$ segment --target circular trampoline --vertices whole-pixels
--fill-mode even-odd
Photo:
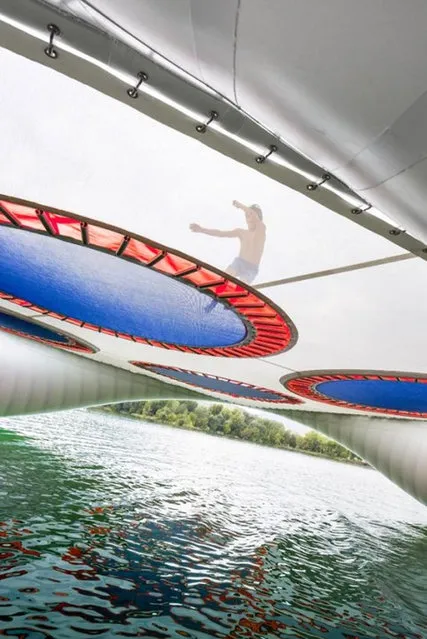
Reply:
[[[14,315],[10,315],[6,313],[0,312],[0,330],[41,343],[80,353],[95,353],[94,349],[66,335],[28,320]]]
[[[300,399],[261,387],[222,377],[174,367],[164,366],[141,362],[133,361],[132,364],[137,367],[145,370],[192,386],[197,388],[227,395],[234,398],[247,399],[264,402],[271,402],[297,405],[303,403]]]
[[[0,297],[9,301],[75,325],[133,341],[180,351],[218,356],[243,357],[258,357],[280,353],[291,347],[296,340],[296,331],[289,318],[261,295],[243,285],[196,261],[157,244],[112,228],[64,214],[35,208],[24,204],[3,200],[0,204],[0,240],[4,249],[0,255]]]
[[[354,371],[350,372],[342,371],[323,371],[307,374],[300,374],[286,377],[281,380],[285,388],[304,398],[334,406],[387,415],[421,418],[427,418],[427,376],[404,373],[372,372]]]

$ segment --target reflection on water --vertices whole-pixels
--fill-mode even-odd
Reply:
[[[426,637],[427,629],[427,549],[427,511],[373,471],[233,441],[81,411],[1,421],[0,437],[0,635],[33,639],[81,637],[226,638],[320,637],[337,639],[357,637]]]

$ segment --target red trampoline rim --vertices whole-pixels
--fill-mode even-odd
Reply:
[[[323,394],[317,388],[319,384],[330,381],[351,381],[364,380],[383,381],[406,382],[427,384],[427,375],[417,373],[388,371],[346,370],[335,370],[331,371],[310,371],[306,373],[299,373],[282,377],[280,381],[285,388],[302,398],[340,408],[355,410],[365,412],[379,416],[384,415],[392,417],[401,417],[427,419],[427,412],[408,411],[370,406],[334,399]]]

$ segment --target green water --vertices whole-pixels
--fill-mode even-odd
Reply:
[[[0,437],[0,635],[32,639],[105,637],[188,638],[317,637],[340,639],[375,637],[427,637],[427,510],[372,470],[235,441],[83,411],[0,421]]]

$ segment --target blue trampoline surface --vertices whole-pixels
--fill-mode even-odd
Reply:
[[[162,342],[198,347],[215,347],[230,346],[241,342],[246,336],[246,326],[235,312],[219,303],[212,305],[212,298],[205,293],[155,271],[93,249],[22,230],[0,227],[0,289],[17,297],[28,300],[51,311],[108,329]]]
[[[427,385],[414,382],[408,382],[381,380],[337,380],[324,382],[316,386],[317,390],[329,398],[355,404],[371,407],[395,410],[419,412],[427,412]]]
[[[240,384],[229,381],[198,375],[190,371],[180,371],[158,366],[143,366],[152,372],[164,375],[179,381],[197,386],[201,388],[217,392],[236,395],[240,397],[244,397],[255,400],[274,401],[282,400],[283,396],[281,394],[261,389],[247,387]]]
[[[44,340],[60,342],[66,344],[70,341],[64,336],[60,334],[33,323],[29,322],[25,320],[11,315],[5,314],[0,312],[0,329],[3,328],[23,333],[31,337],[39,338]]]

